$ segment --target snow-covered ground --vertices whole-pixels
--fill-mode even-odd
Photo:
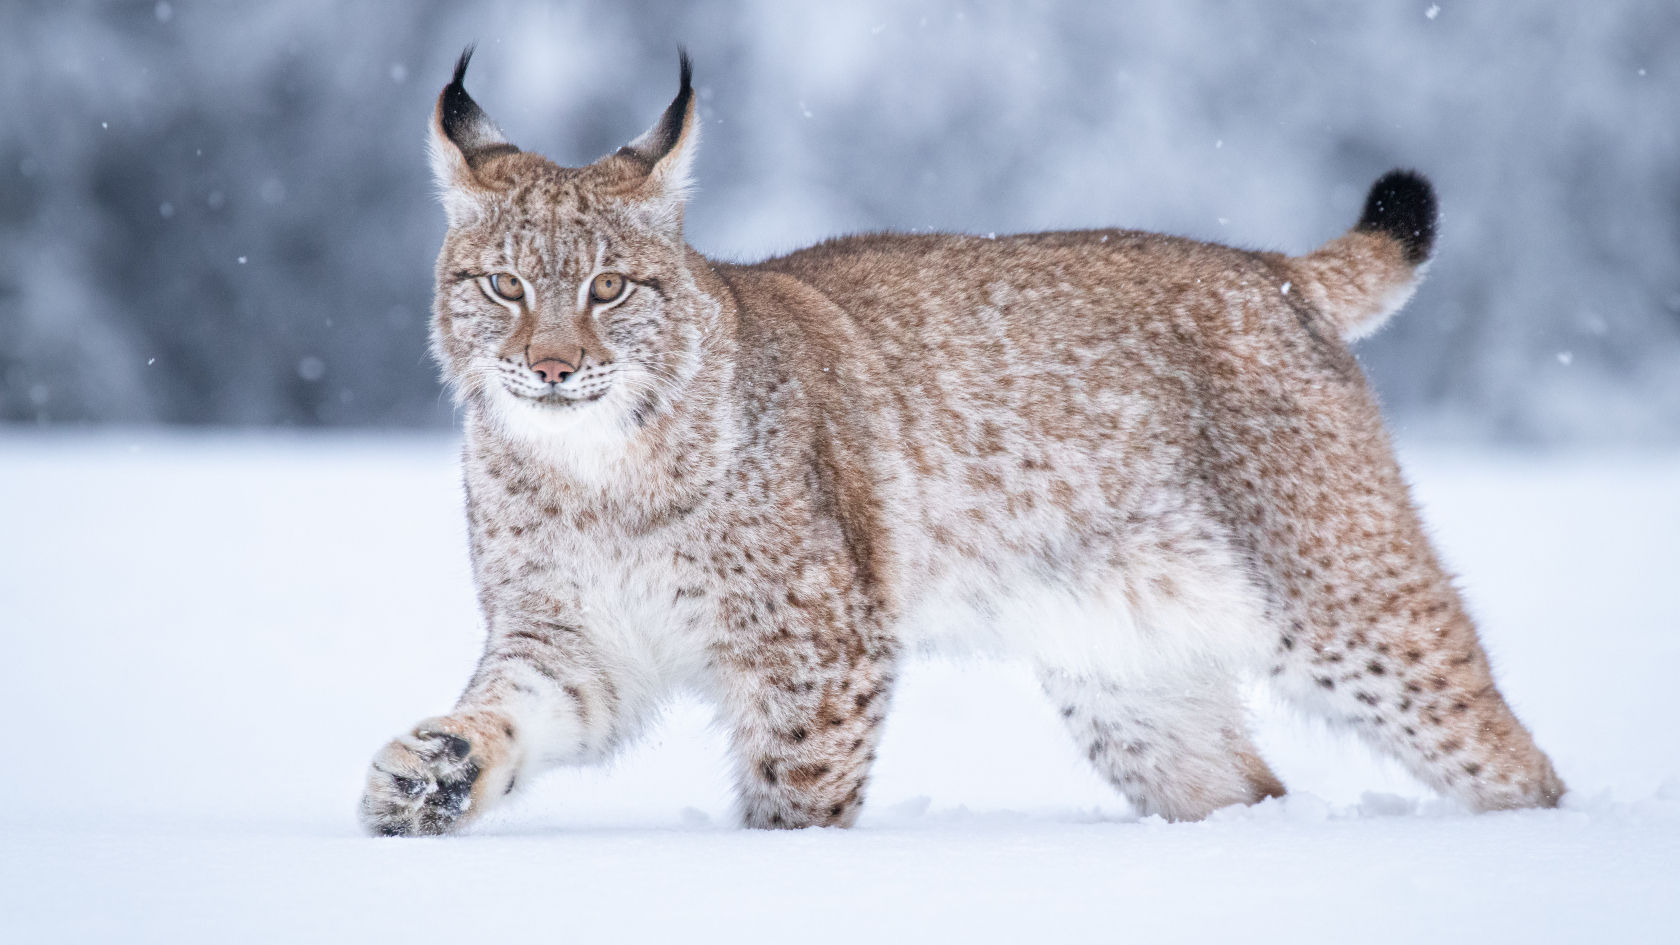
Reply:
[[[608,771],[558,772],[468,837],[399,841],[362,838],[352,816],[368,755],[403,726],[450,707],[481,642],[466,565],[453,443],[443,438],[11,433],[0,436],[0,703],[11,764],[0,784],[0,941],[959,941],[964,942],[1675,941],[1680,895],[1680,455],[1604,455],[1567,459],[1426,450],[1408,455],[1408,468],[1448,560],[1460,573],[1506,693],[1574,789],[1562,811],[1465,816],[1351,741],[1288,717],[1255,692],[1262,747],[1294,795],[1195,825],[1141,821],[1086,768],[1022,669],[1006,665],[917,664],[906,672],[880,755],[868,810],[857,830],[762,833],[731,829],[722,737],[700,704],[677,704],[653,735]]]

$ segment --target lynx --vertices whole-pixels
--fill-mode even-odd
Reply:
[[[1188,821],[1285,792],[1247,733],[1237,681],[1261,677],[1294,706],[1355,732],[1442,794],[1476,810],[1555,805],[1565,787],[1496,688],[1473,624],[1421,526],[1350,342],[1376,329],[1410,297],[1433,250],[1437,203],[1427,180],[1404,170],[1380,178],[1352,231],[1297,258],[1124,229],[1004,236],[878,234],[846,237],[750,266],[710,261],[684,243],[683,217],[699,130],[686,53],[677,96],[652,129],[615,153],[575,170],[515,148],[464,89],[467,49],[430,120],[432,160],[450,226],[438,261],[433,349],[465,412],[464,475],[472,568],[488,636],[483,656],[452,713],[423,721],[375,754],[359,813],[369,831],[387,836],[457,832],[544,769],[603,761],[629,743],[670,692],[687,689],[713,701],[730,735],[741,823],[754,828],[854,824],[899,670],[910,654],[953,651],[1030,661],[1081,752],[1141,813]]]

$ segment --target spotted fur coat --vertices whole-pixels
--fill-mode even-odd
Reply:
[[[1354,731],[1442,793],[1478,810],[1555,804],[1564,786],[1497,690],[1471,620],[1421,528],[1368,387],[1348,347],[1407,301],[1432,250],[1436,212],[1430,184],[1407,171],[1379,179],[1354,230],[1300,258],[1119,229],[1010,236],[874,235],[843,238],[752,266],[711,262],[684,244],[682,214],[698,132],[686,56],[679,96],[646,135],[586,168],[564,168],[512,146],[464,90],[465,54],[432,117],[433,159],[450,225],[438,265],[433,348],[466,413],[464,468],[472,566],[489,639],[453,713],[418,723],[375,755],[360,812],[370,831],[396,836],[456,831],[546,768],[608,760],[677,688],[714,700],[731,735],[741,820],[751,827],[849,826],[857,817],[901,662],[915,651],[956,651],[1031,661],[1079,749],[1140,811],[1183,820],[1284,792],[1248,736],[1236,682],[1260,676],[1298,707]]]

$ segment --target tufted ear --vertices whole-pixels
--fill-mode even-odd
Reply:
[[[697,149],[699,131],[692,85],[692,66],[686,50],[679,48],[680,86],[678,94],[653,127],[618,151],[616,156],[632,158],[645,169],[646,179],[637,189],[636,197],[656,219],[673,224],[680,232],[682,208],[693,188],[691,169]]]
[[[508,142],[495,123],[465,91],[463,79],[475,48],[468,46],[458,59],[452,80],[440,93],[431,122],[430,153],[435,179],[451,225],[457,225],[476,215],[477,203],[475,195],[485,190],[474,172],[486,161],[502,154],[518,153],[519,149]]]

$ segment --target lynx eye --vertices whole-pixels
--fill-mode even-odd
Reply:
[[[593,302],[604,303],[616,301],[624,292],[627,284],[625,278],[620,274],[612,272],[604,272],[595,276],[591,284],[590,297]]]
[[[490,276],[489,280],[492,290],[501,298],[510,301],[521,301],[525,295],[525,289],[523,283],[518,277],[505,273],[497,273]]]

